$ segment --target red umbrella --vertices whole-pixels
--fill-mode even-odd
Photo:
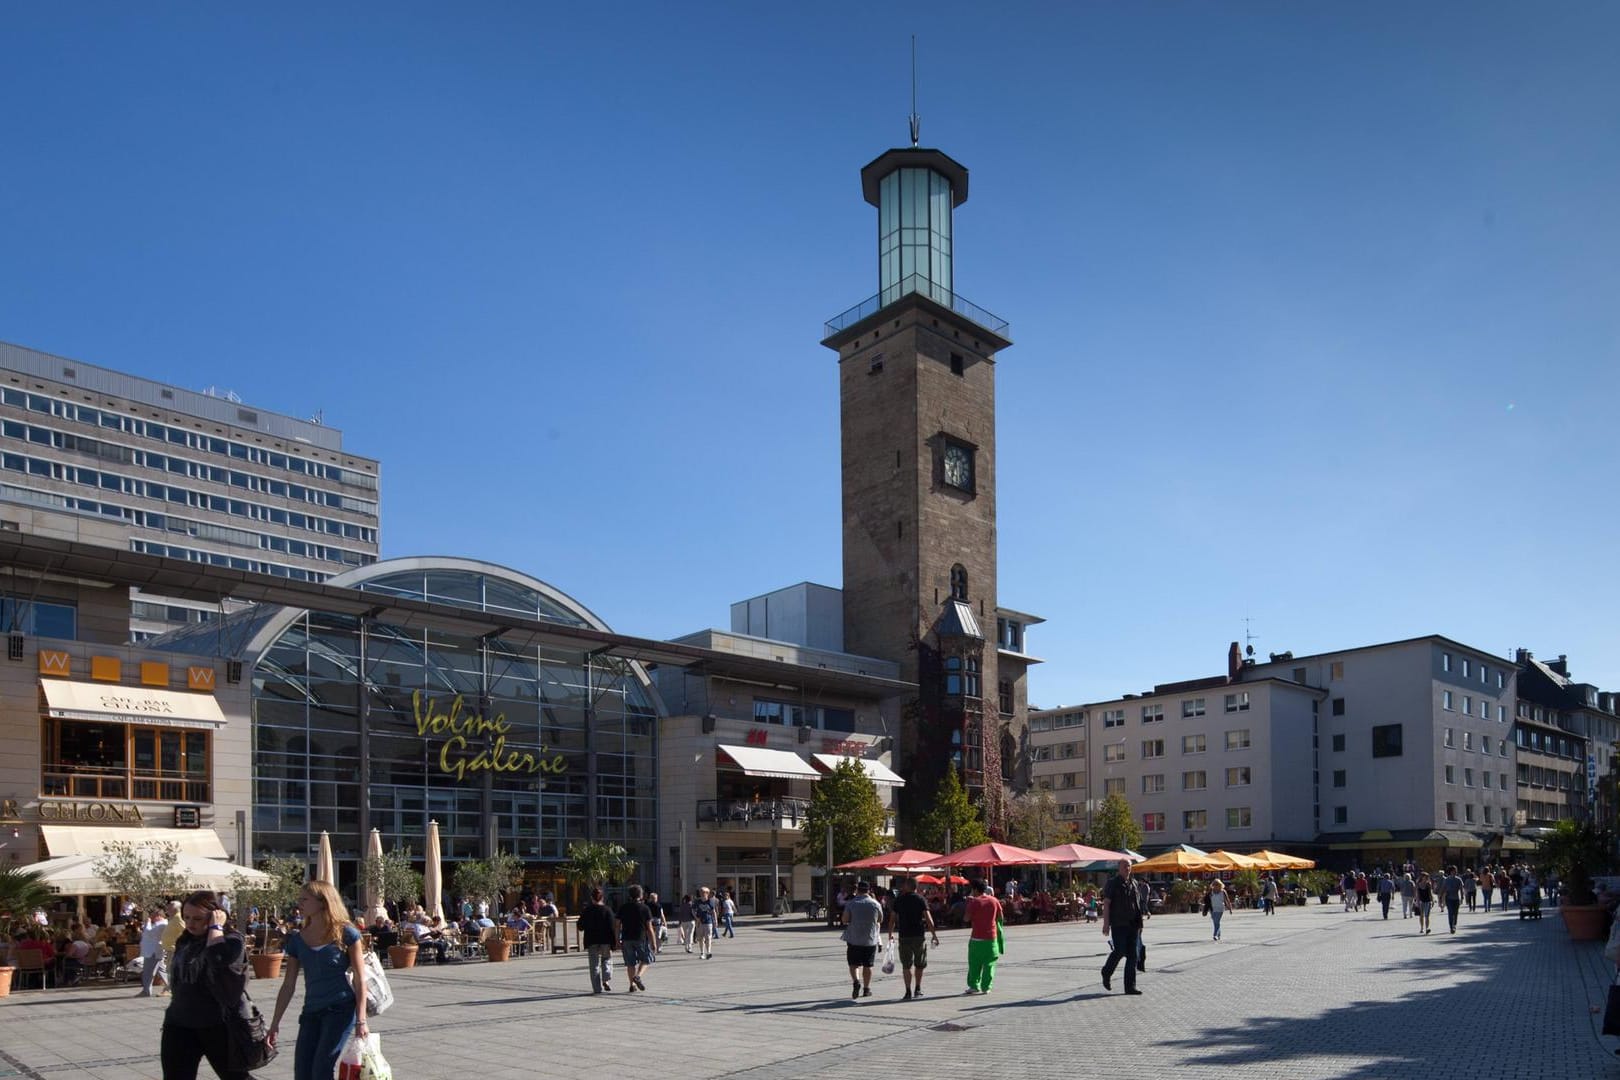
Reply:
[[[835,866],[836,870],[857,870],[861,869],[897,871],[926,867],[931,868],[944,865],[943,861],[945,857],[939,854],[912,849],[901,849]]]
[[[990,842],[954,852],[941,858],[944,866],[990,866],[1051,864],[1060,860],[1046,854],[1003,843]]]
[[[938,885],[946,883],[946,879],[932,875],[925,874],[920,876],[916,879],[919,884],[934,885]],[[948,877],[949,884],[969,884],[968,879],[957,875],[953,874]]]
[[[1130,858],[1125,853],[1079,844],[1070,843],[1044,849],[1039,854],[1050,857],[1056,862],[1064,864],[1081,864],[1105,861],[1116,862],[1121,859]]]

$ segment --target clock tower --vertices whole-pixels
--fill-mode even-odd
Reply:
[[[987,822],[998,831],[1003,817],[1003,784],[1017,785],[1027,712],[1022,627],[1034,619],[997,607],[995,376],[998,354],[1011,345],[1006,322],[963,299],[954,289],[953,213],[968,195],[968,170],[940,150],[912,147],[885,152],[861,171],[863,197],[878,210],[879,292],[826,324],[823,344],[838,355],[841,416],[844,646],[849,652],[893,660],[918,691],[905,710],[896,750],[905,776],[902,824],[913,822],[931,803],[936,784],[947,769],[955,769],[969,791],[984,800]]]

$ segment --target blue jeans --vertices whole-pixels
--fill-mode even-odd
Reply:
[[[294,1080],[333,1080],[338,1059],[355,1026],[356,1004],[351,1001],[338,1006],[301,1014],[294,1058]]]
[[[1224,911],[1217,911],[1212,909],[1211,916],[1213,927],[1213,936],[1218,939],[1220,936],[1220,926]]]
[[[723,929],[723,936],[731,937],[735,937],[733,922],[733,917],[728,914],[721,915],[721,922]]]

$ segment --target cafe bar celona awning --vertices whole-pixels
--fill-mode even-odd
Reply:
[[[864,758],[849,758],[858,762],[868,778],[875,783],[893,786],[905,786],[905,780],[891,769],[877,760]],[[821,766],[825,772],[832,772],[845,758],[837,754],[816,753],[812,755],[817,765]]]
[[[212,729],[225,725],[225,718],[216,700],[210,695],[122,685],[86,683],[68,680],[42,679],[40,685],[45,698],[48,714],[51,718]]]
[[[740,746],[720,743],[716,749],[723,765],[728,761],[749,776],[788,779],[817,780],[823,775],[798,755],[791,752],[752,746]]]

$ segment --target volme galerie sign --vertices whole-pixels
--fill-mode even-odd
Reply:
[[[562,753],[549,754],[543,743],[536,752],[509,748],[506,743],[512,725],[501,712],[489,718],[475,711],[464,711],[463,697],[456,694],[447,711],[441,711],[436,702],[419,691],[413,692],[413,709],[418,737],[439,736],[445,738],[438,752],[438,763],[442,772],[463,781],[468,775],[486,771],[498,774],[562,774],[569,767]],[[472,739],[488,739],[483,747],[474,747]]]

